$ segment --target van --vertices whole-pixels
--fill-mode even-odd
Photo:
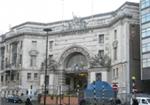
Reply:
[[[136,97],[137,100],[139,104],[137,105],[150,105],[150,97]],[[132,101],[131,104],[132,105]]]

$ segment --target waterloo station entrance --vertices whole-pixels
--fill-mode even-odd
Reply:
[[[74,91],[74,92],[78,90],[76,89],[83,90],[86,88],[86,87],[88,83],[87,77],[88,79],[88,73],[86,72],[83,73],[75,74],[74,73],[68,74],[66,74],[66,78],[65,79],[66,85],[69,85],[70,91]]]
[[[89,60],[88,62],[89,55],[83,48],[79,47],[73,47],[69,49],[63,54],[67,56],[63,57],[65,58],[63,63],[65,70],[64,68],[65,86],[66,84],[69,88],[69,91],[73,92],[77,92],[79,89],[80,91],[85,89],[88,84],[88,66]]]

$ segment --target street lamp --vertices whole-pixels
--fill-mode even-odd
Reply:
[[[47,61],[48,47],[48,32],[52,31],[52,29],[50,28],[46,28],[42,30],[46,32],[46,51],[45,64],[45,73],[44,84],[45,82],[44,91],[44,105],[46,105],[46,100],[47,88],[46,90],[47,84],[47,76],[48,78],[47,73]]]
[[[136,82],[136,77],[134,76],[132,76],[132,91],[133,95],[135,95],[136,89],[136,83],[135,80]]]

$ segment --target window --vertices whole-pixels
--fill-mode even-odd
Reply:
[[[100,34],[99,37],[99,43],[104,43],[104,34]]]
[[[100,57],[104,57],[104,50],[100,50],[99,49],[98,54]]]
[[[53,45],[54,41],[49,41],[49,49],[53,50],[51,49],[53,49]]]
[[[146,67],[150,67],[150,58],[144,58],[142,61],[143,65],[141,66]]]
[[[146,43],[142,44],[142,52],[146,52],[150,51],[150,42],[148,43]]]
[[[118,78],[119,74],[118,68],[116,68],[116,76],[114,77]]]
[[[114,30],[114,40],[118,39],[117,38],[117,30]]]
[[[49,55],[49,56],[50,61],[53,57],[53,55]]]
[[[20,55],[19,62],[19,64],[22,64],[22,55]]]
[[[14,72],[12,72],[11,75],[11,80],[13,81],[15,76]]]
[[[114,50],[114,60],[117,60],[117,47],[115,47]]]
[[[31,73],[27,73],[27,80],[31,80]]]
[[[3,82],[3,76],[1,76],[1,82]]]
[[[142,9],[147,7],[150,6],[150,0],[141,0],[141,7]]]
[[[150,36],[150,27],[147,28],[143,29],[142,30],[142,38]]]
[[[150,67],[150,54],[143,54],[142,57],[142,66],[143,68],[148,67]]]
[[[8,76],[6,74],[5,79],[6,82],[8,80]]]
[[[7,50],[8,53],[8,44],[6,48]]]
[[[37,41],[32,41],[32,47],[37,47]]]
[[[20,49],[22,49],[23,43],[23,41],[21,41],[20,44]]]
[[[49,84],[49,76],[47,74],[46,79],[46,86],[50,85]]]
[[[34,78],[35,80],[38,79],[38,73],[34,73]]]
[[[113,79],[117,79],[119,75],[119,71],[117,67],[116,69],[113,69],[112,74]]]
[[[147,14],[143,14],[142,17],[142,23],[144,23],[150,21],[150,13],[145,13]]]
[[[15,65],[16,67],[17,59],[17,42],[14,42],[11,44],[12,48],[12,65]]]
[[[19,80],[19,73],[17,73],[17,80]]]
[[[36,66],[36,55],[31,55],[31,59],[30,64],[31,67]]]

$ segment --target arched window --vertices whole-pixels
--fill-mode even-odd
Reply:
[[[66,68],[78,69],[82,68],[81,69],[85,66],[87,66],[87,60],[85,56],[83,54],[79,53],[76,52],[76,53],[71,54],[68,58],[67,65],[66,63]]]

